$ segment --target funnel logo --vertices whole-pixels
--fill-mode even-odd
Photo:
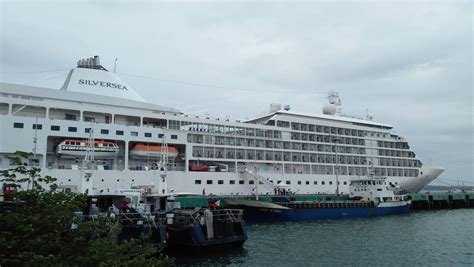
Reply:
[[[98,86],[111,88],[128,91],[128,88],[125,86],[120,84],[108,82],[91,80],[79,79],[79,84],[81,85],[85,85]]]

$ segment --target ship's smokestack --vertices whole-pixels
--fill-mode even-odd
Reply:
[[[100,66],[100,61],[99,56],[95,55],[97,56],[94,56],[94,66],[96,67]]]

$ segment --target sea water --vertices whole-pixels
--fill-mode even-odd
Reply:
[[[337,266],[347,265],[368,266],[418,265],[457,266],[461,265],[474,266],[474,209],[460,209],[456,210],[416,211],[409,214],[370,218],[327,220],[296,222],[285,222],[248,225],[248,239],[241,249],[215,250],[205,253],[180,253],[175,255],[177,265],[219,266],[223,265],[240,266]]]

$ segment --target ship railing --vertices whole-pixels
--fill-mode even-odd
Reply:
[[[132,225],[136,226],[145,225],[151,226],[157,228],[157,226],[164,223],[164,217],[157,216],[157,214],[151,213],[130,212],[128,213],[120,212],[118,215],[118,219],[121,224],[124,225]]]
[[[278,186],[276,185],[268,180],[268,179],[258,174],[253,172],[247,168],[245,168],[244,171],[256,180],[257,180],[257,182],[267,186],[272,190]]]
[[[174,222],[178,224],[182,224],[186,225],[191,224],[202,223],[202,219],[204,218],[206,209],[196,209],[192,210],[181,210],[174,212]],[[238,222],[242,221],[243,217],[243,210],[239,209],[208,209],[212,213],[213,221],[216,222],[222,222],[227,221],[234,222]],[[153,216],[155,222],[159,224],[166,224],[166,212],[159,212],[151,213]]]
[[[243,215],[243,210],[241,209],[214,209],[210,211],[213,213],[214,218],[223,221],[221,220],[226,220],[234,222],[238,222],[242,221]]]
[[[375,205],[375,203],[371,201],[370,202],[352,201],[301,201],[297,202],[275,202],[275,204],[294,209],[313,209],[317,208],[321,209],[336,208],[373,208]]]

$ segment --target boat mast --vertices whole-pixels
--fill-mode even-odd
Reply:
[[[89,131],[89,134],[87,142],[85,159],[84,158],[81,170],[81,176],[82,180],[81,187],[81,193],[85,193],[88,194],[92,193],[92,175],[95,168],[95,159],[94,150],[95,146],[94,131],[92,126]]]
[[[168,154],[168,145],[166,141],[165,135],[163,135],[162,140],[160,151],[160,158],[158,162],[158,170],[160,178],[161,178],[159,182],[162,194],[167,194],[168,192],[166,177],[167,177]]]

